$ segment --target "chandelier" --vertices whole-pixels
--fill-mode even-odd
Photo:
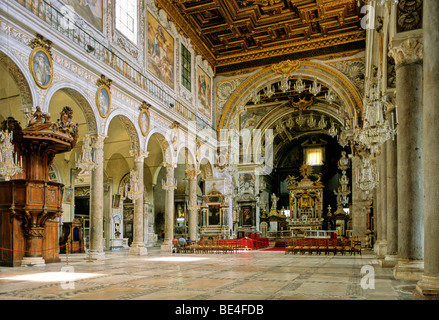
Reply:
[[[382,95],[381,84],[380,79],[377,84],[373,84],[369,89],[369,92],[364,99],[363,123],[361,128],[356,128],[356,114],[354,114],[354,141],[370,150],[370,154],[377,154],[381,145],[391,138],[393,139],[397,132],[393,115],[391,125],[388,120],[384,118],[384,111],[387,101],[386,97]]]
[[[338,167],[342,172],[342,176],[339,180],[339,182],[340,186],[339,186],[337,191],[334,191],[334,193],[337,197],[337,204],[339,207],[342,206],[347,206],[349,203],[349,199],[348,197],[351,192],[349,185],[349,180],[346,174],[346,171],[350,168],[348,156],[347,158],[346,156],[346,152],[342,150],[342,156],[339,161],[338,163]]]
[[[251,100],[254,104],[258,104],[260,102],[261,98],[259,92],[258,94],[256,87],[253,91],[251,98]]]
[[[130,178],[129,182],[125,185],[125,196],[129,198],[131,200],[135,202],[137,200],[143,195],[143,192],[140,187],[139,182],[139,174],[137,170],[131,170],[130,173]]]
[[[307,120],[303,115],[301,111],[299,112],[299,116],[300,117],[296,118],[296,122],[299,127],[301,127],[305,124]]]
[[[328,93],[325,94],[325,98],[328,103],[331,104],[334,102],[337,97],[337,96],[332,89],[329,89]]]
[[[279,87],[280,90],[284,93],[286,93],[289,89],[290,91],[291,86],[289,82],[289,80],[288,76],[284,74],[281,79],[281,83]]]
[[[20,163],[18,160],[17,153],[14,152],[13,136],[13,132],[5,131],[0,131],[0,176],[4,177],[5,181],[10,181],[11,177],[22,172],[23,171],[22,166],[22,158],[20,155]]]
[[[266,89],[265,87],[264,89],[264,93],[267,98],[271,98],[275,93],[275,89],[273,85],[267,85]]]
[[[325,119],[324,115],[322,115],[318,124],[318,128],[321,130],[322,130],[327,127],[327,121],[325,121]]]
[[[337,127],[336,129],[335,124],[331,119],[331,124],[330,129],[329,129],[328,133],[333,139],[336,135],[337,137]]]
[[[310,86],[309,91],[311,93],[315,96],[317,96],[321,91],[321,85],[318,84],[317,79],[314,79],[313,84]]]
[[[75,160],[77,168],[81,170],[79,174],[80,175],[86,175],[90,174],[90,172],[96,168],[95,154],[91,152],[93,151],[92,142],[92,137],[88,134],[86,134],[83,139],[82,154],[79,158],[79,160],[77,159],[77,155],[75,152]]]
[[[379,176],[377,171],[376,166],[372,165],[370,155],[365,155],[362,159],[361,168],[357,169],[356,182],[359,188],[367,194],[377,186],[379,182]]]
[[[306,85],[302,80],[300,77],[299,79],[297,79],[294,85],[294,90],[298,93],[300,94],[301,93],[306,90]]]
[[[346,174],[346,171],[342,171],[342,176],[339,180],[340,185],[337,190],[338,191],[334,191],[334,193],[337,197],[337,205],[340,206],[347,206],[349,203],[349,195],[351,192],[349,185],[349,180]]]

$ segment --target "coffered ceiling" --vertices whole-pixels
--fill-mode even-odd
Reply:
[[[360,25],[361,18],[360,9],[357,5],[357,0],[155,0],[159,8],[163,8],[182,33],[192,40],[195,50],[211,63],[215,68],[217,74],[275,63],[281,60],[307,59],[317,56],[337,54],[342,52],[358,50],[365,47],[365,32]]]

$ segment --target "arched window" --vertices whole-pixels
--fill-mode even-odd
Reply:
[[[115,25],[117,30],[119,31],[132,42],[137,45],[138,31],[138,0],[115,0]]]

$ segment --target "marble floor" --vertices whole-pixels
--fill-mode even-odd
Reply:
[[[162,253],[159,248],[148,248],[148,256],[129,256],[128,251],[106,252],[105,259],[89,262],[86,254],[69,255],[67,265],[66,255],[60,255],[62,262],[43,266],[11,268],[0,267],[0,300],[171,300],[372,300],[412,300],[412,293],[415,288],[416,282],[394,280],[391,269],[380,267],[372,252],[365,252],[361,255],[347,256],[286,255],[281,251],[254,251],[231,254],[178,254]]]

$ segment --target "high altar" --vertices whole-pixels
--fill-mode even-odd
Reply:
[[[321,229],[323,221],[323,189],[325,187],[321,181],[321,175],[312,174],[312,167],[308,166],[305,163],[300,169],[302,178],[299,182],[297,177],[288,176],[286,180],[288,183],[287,189],[289,190],[289,202],[292,230],[315,229]],[[314,177],[318,180],[311,180],[310,177]]]

